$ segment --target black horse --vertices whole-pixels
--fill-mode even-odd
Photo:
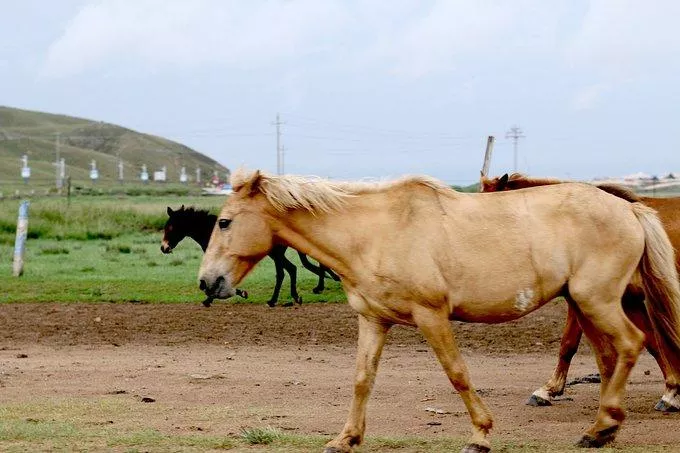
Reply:
[[[217,219],[216,215],[210,213],[206,210],[198,210],[192,207],[186,208],[182,205],[179,210],[172,210],[169,206],[167,209],[168,219],[164,227],[164,234],[161,247],[163,253],[169,253],[186,237],[190,237],[199,244],[205,253],[206,249]],[[288,272],[291,282],[291,296],[294,302],[301,304],[303,299],[298,295],[296,286],[297,268],[291,261],[286,258],[285,253],[288,247],[283,245],[275,245],[269,253],[275,264],[276,272],[276,284],[271,299],[266,303],[271,307],[275,306],[278,300],[280,290],[284,277],[284,269]],[[298,252],[302,265],[318,276],[319,280],[317,286],[312,290],[316,295],[324,291],[324,279],[326,274],[335,281],[339,281],[339,277],[331,270],[321,264],[317,266],[311,263],[305,254]],[[237,294],[247,298],[247,292],[238,289]],[[209,307],[213,299],[209,298],[202,303]]]

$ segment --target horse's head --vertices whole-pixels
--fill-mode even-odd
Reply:
[[[480,179],[480,192],[496,192],[506,190],[508,189],[508,183],[509,177],[507,173],[500,177],[491,178],[487,178],[483,175]]]
[[[173,211],[171,207],[167,207],[167,213],[169,217],[164,227],[164,233],[161,244],[161,251],[166,254],[171,253],[178,243],[186,237],[188,232],[188,226],[184,206],[183,204],[178,211]]]
[[[235,287],[253,268],[257,263],[269,253],[273,245],[273,231],[268,220],[269,203],[259,189],[262,178],[260,171],[249,174],[235,173],[232,177],[232,193],[224,204],[212,233],[199,270],[200,287],[208,296],[216,298],[227,298],[235,295]]]

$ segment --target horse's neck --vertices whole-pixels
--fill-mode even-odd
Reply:
[[[569,181],[562,181],[554,179],[544,178],[520,178],[522,179],[508,180],[507,186],[512,189],[518,189],[534,187],[547,185],[551,185],[563,183]]]
[[[300,252],[313,258],[342,276],[347,276],[349,271],[349,261],[346,254],[347,250],[342,246],[352,241],[352,232],[337,227],[340,222],[331,222],[329,216],[334,214],[301,212],[298,211],[279,219],[275,227],[275,234],[276,238]]]
[[[214,225],[216,220],[216,216],[211,215],[201,218],[199,223],[186,235],[191,238],[199,244],[204,252],[206,251]]]

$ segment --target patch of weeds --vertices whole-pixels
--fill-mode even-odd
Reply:
[[[93,272],[96,270],[94,266],[87,266],[80,269],[80,272],[84,273],[88,273]]]
[[[136,254],[146,254],[147,252],[148,251],[144,248],[140,247],[137,247],[133,249],[132,248],[132,252]]]
[[[148,263],[147,261],[147,266],[150,267],[155,267],[159,265],[154,261],[149,261]]]
[[[184,262],[182,259],[178,258],[174,259],[170,262],[171,267],[172,266],[178,266],[184,264]]]
[[[126,245],[107,244],[106,247],[106,251],[109,252],[113,252],[123,254],[130,254],[132,250],[130,246]]]
[[[93,240],[102,239],[109,240],[113,238],[113,234],[105,232],[96,232],[88,231],[86,234],[86,239],[89,240]]]
[[[101,288],[93,288],[92,290],[91,288],[90,294],[91,296],[98,297],[102,296],[102,292]]]
[[[259,428],[243,429],[241,433],[241,438],[250,445],[268,445],[282,437],[283,433],[278,429],[271,427],[265,427],[263,428]]]
[[[42,247],[40,253],[44,255],[55,255],[64,254],[68,254],[71,252],[66,248],[53,246],[55,247]]]

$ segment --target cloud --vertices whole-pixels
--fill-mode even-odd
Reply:
[[[287,2],[255,2],[207,0],[139,0],[133,1],[105,0],[86,4],[70,21],[61,35],[48,49],[44,72],[48,76],[66,76],[80,73],[91,68],[104,65],[112,60],[137,65],[183,67],[192,67],[216,63],[236,65],[242,68],[267,66],[280,60],[294,58],[326,49],[329,41],[345,18],[341,7],[334,1],[298,0]]]
[[[680,15],[680,2],[673,0],[653,0],[644,2],[637,0],[592,0],[580,27],[573,35],[565,50],[566,59],[573,69],[590,71],[613,80],[623,80],[643,74],[661,70],[667,70],[669,65],[677,67],[677,59],[669,59],[670,55],[676,56],[680,51],[680,36],[677,32],[677,22]]]
[[[611,86],[606,84],[594,84],[583,88],[577,92],[572,101],[572,108],[575,110],[589,110],[595,108],[597,104],[601,99],[605,93],[611,90]]]

